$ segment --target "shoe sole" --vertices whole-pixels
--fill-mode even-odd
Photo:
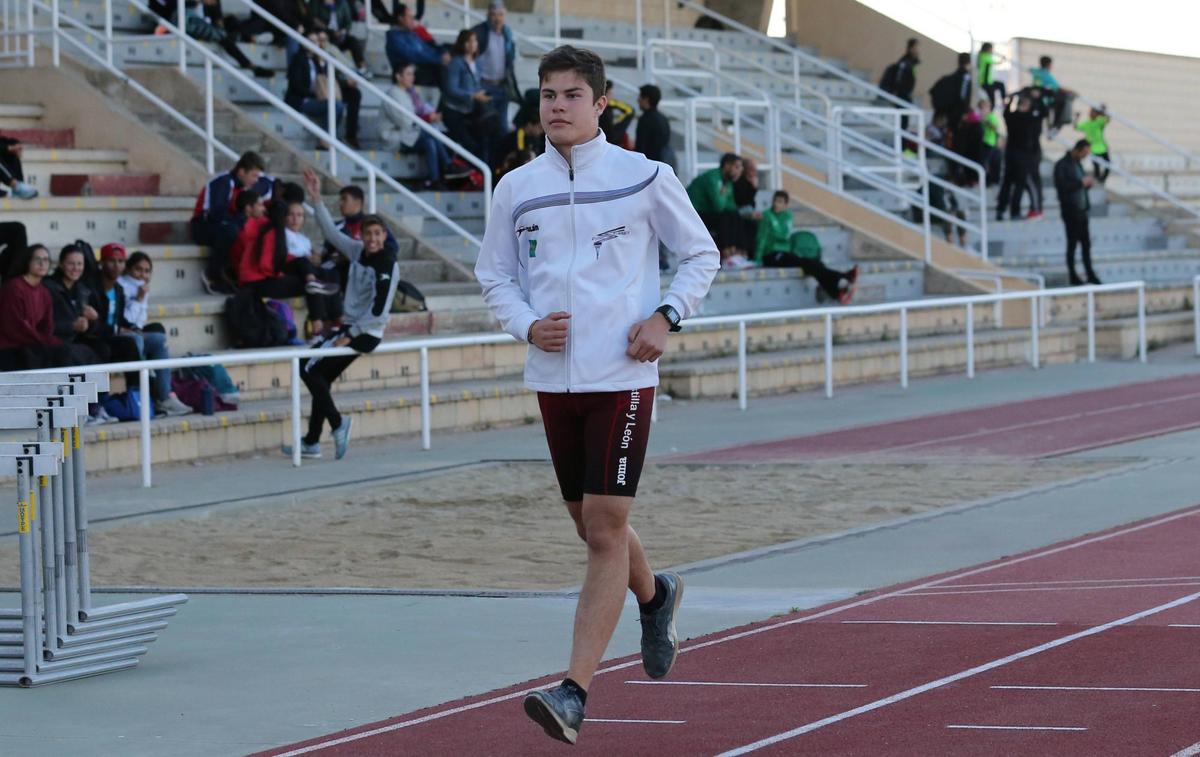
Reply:
[[[335,459],[339,460],[344,458],[347,452],[351,437],[353,424],[353,419],[350,417],[346,417],[345,422],[347,425],[347,431],[345,441],[345,447],[339,452],[335,450]]]
[[[668,574],[674,577],[677,585],[676,594],[672,606],[672,611],[671,622],[669,628],[669,637],[673,645],[674,651],[669,664],[666,669],[662,674],[655,676],[646,671],[648,676],[656,680],[664,678],[669,674],[677,659],[679,652],[679,643],[676,622],[677,613],[681,602],[684,590],[684,580],[679,574],[673,573]]]
[[[562,722],[552,708],[547,705],[538,691],[526,696],[524,700],[524,709],[527,715],[542,728],[547,735],[555,739],[572,745],[576,743],[578,732]]]

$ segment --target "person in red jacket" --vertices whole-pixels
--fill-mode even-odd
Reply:
[[[238,261],[238,286],[250,288],[258,297],[282,299],[305,296],[311,330],[314,337],[323,333],[326,321],[340,317],[339,285],[329,279],[336,278],[336,271],[321,270],[317,251],[302,232],[305,216],[304,203],[280,200],[270,203],[266,217],[248,219],[234,244],[231,257]]]
[[[0,370],[23,370],[74,365],[70,351],[54,333],[54,315],[51,294],[41,281],[50,273],[50,252],[44,245],[36,244],[26,248],[15,261],[14,269],[21,272],[0,287]]]

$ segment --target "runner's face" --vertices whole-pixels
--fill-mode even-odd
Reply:
[[[586,142],[597,136],[599,116],[607,106],[607,99],[602,96],[595,100],[591,87],[576,71],[556,71],[547,74],[541,85],[540,116],[541,122],[550,141],[558,147],[572,147]]]

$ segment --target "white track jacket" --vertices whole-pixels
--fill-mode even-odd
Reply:
[[[508,333],[525,342],[531,323],[557,310],[571,313],[567,342],[563,352],[549,353],[530,345],[525,366],[525,386],[543,392],[608,392],[658,386],[657,362],[641,363],[627,356],[629,329],[650,316],[659,305],[670,304],[685,319],[696,312],[719,268],[719,252],[670,166],[611,145],[601,135],[571,150],[571,165],[552,147],[529,163],[505,175],[496,187],[489,221],[475,269],[486,303]],[[660,297],[659,241],[679,256],[679,269],[665,295]]]

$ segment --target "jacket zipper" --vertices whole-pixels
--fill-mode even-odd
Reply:
[[[568,167],[569,185],[570,228],[571,232],[571,259],[568,271],[568,306],[567,310],[574,319],[573,296],[573,273],[576,255],[575,189],[574,185],[575,177],[574,165],[575,147],[571,147],[571,159]],[[571,392],[571,367],[573,356],[573,346],[574,340],[570,332],[574,330],[574,324],[569,321],[566,362],[566,384],[567,392]]]

